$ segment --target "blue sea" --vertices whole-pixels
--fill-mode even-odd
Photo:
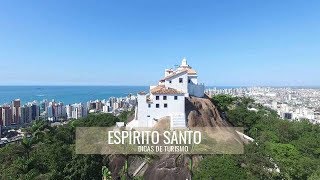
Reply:
[[[9,103],[15,99],[20,99],[22,103],[31,102],[35,100],[39,102],[45,99],[50,101],[54,99],[54,100],[58,102],[62,102],[65,104],[80,103],[80,102],[84,103],[91,100],[98,100],[108,99],[111,97],[123,97],[131,94],[136,95],[138,92],[150,90],[148,86],[0,86],[0,105],[5,103]],[[216,86],[217,89],[233,88],[237,88],[240,86]],[[213,87],[209,86],[206,88],[215,88]]]
[[[135,95],[139,92],[148,90],[148,86],[0,86],[0,105],[5,103],[9,103],[15,99],[20,99],[22,103],[32,102],[33,100],[40,101],[45,99],[49,100],[53,99],[58,102],[62,102],[65,104],[80,103],[80,102],[84,103],[91,100],[101,99],[107,99],[111,97],[123,97],[131,94]]]

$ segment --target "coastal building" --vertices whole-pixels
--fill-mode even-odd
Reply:
[[[91,101],[87,102],[87,106],[89,110],[94,110],[94,112],[102,111],[103,109],[103,105],[104,105],[103,101],[99,100],[94,100],[96,101]]]
[[[96,109],[97,111],[101,111],[103,109],[103,105],[101,101],[97,100],[96,103]]]
[[[25,114],[26,118],[25,116],[26,120],[25,118],[25,123],[30,123],[32,120],[32,110],[30,106],[31,105],[25,105],[26,110],[25,108],[26,112],[25,111],[26,115]]]
[[[135,113],[135,119],[128,124],[129,127],[153,127],[158,121],[160,119],[164,117],[169,117],[170,121],[171,128],[186,128],[185,98],[191,96],[200,97],[204,97],[204,84],[198,83],[198,74],[192,67],[187,64],[187,60],[183,59],[180,66],[175,69],[166,69],[164,74],[164,78],[161,79],[156,86],[150,86],[150,92],[142,92],[138,93],[138,102]]]
[[[71,119],[72,117],[72,106],[70,105],[66,105],[66,111],[67,119]]]
[[[54,100],[50,101],[44,100],[39,103],[37,101],[29,102],[20,106],[20,99],[13,100],[11,104],[5,104],[0,107],[0,124],[4,127],[14,126],[14,127],[28,123],[41,118],[53,122],[65,120],[70,119],[77,119],[85,117],[88,115],[88,107],[93,108],[94,112],[100,112],[111,113],[117,115],[124,111],[130,111],[136,104],[136,96],[129,95],[131,96],[118,98],[112,97],[108,100],[100,100],[90,101],[86,103],[70,104],[65,106],[62,102],[57,102]],[[17,117],[19,117],[18,121],[12,120]],[[15,110],[18,109],[18,111]]]
[[[39,107],[40,105],[40,115],[41,115],[45,114],[46,110],[46,109],[49,105],[49,102],[47,100],[43,100],[42,102],[41,100]]]
[[[58,102],[53,101],[51,102],[49,102],[48,106],[46,108],[46,114],[47,120],[51,121],[53,122],[58,120],[65,119],[67,115],[66,107],[64,106],[62,102],[56,103]],[[39,107],[36,109],[40,111],[40,108]]]
[[[54,106],[54,113],[56,118],[59,119],[64,118],[66,113],[65,108],[63,104],[64,103],[58,102],[60,103],[56,103]]]
[[[52,122],[56,120],[55,116],[54,115],[54,111],[53,107],[51,103],[50,102],[46,109],[47,120],[51,121]]]
[[[27,118],[26,113],[26,108],[28,108],[24,105],[19,108],[20,114],[20,124],[22,124],[26,123],[26,116]]]
[[[9,126],[11,125],[12,117],[12,110],[10,106],[8,105],[4,105],[2,108],[2,118],[3,126]]]
[[[40,109],[38,105],[34,102],[29,105],[29,106],[31,110],[31,120],[38,120],[40,115]]]
[[[20,118],[20,114],[19,110],[21,103],[20,99],[14,99],[16,100],[12,101],[12,120],[11,125],[14,125],[19,124]]]
[[[276,111],[281,118],[289,120],[297,120],[308,119],[312,123],[320,123],[320,115],[319,111],[320,107],[320,88],[309,88],[287,87],[235,87],[233,88],[221,88],[207,89],[206,92],[209,96],[220,94],[225,94],[233,96],[242,97],[248,97],[254,99],[256,103],[258,103],[275,111]]]
[[[111,109],[110,105],[104,105],[103,107],[103,111],[102,112],[106,113],[110,113],[112,111],[112,107]]]
[[[0,126],[3,126],[2,115],[2,107],[0,105]]]
[[[87,108],[86,106],[81,103],[75,103],[77,104],[73,104],[72,107],[72,112],[71,112],[73,120],[74,119],[78,119],[84,117],[86,117],[88,113]]]

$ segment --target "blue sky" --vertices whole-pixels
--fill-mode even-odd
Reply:
[[[270,0],[266,1],[252,0],[214,0],[202,1],[142,0],[126,1],[121,0],[111,1],[81,1],[31,0],[27,1],[19,0],[1,0],[0,5],[0,85],[146,85],[153,84],[162,77],[164,68],[172,67],[180,62],[183,57],[187,58],[190,65],[194,67],[199,73],[199,79],[208,85],[225,86],[251,86],[255,85],[276,86],[320,86],[320,0]]]

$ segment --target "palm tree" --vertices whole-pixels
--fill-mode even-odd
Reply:
[[[123,179],[127,179],[129,176],[128,167],[128,163],[129,155],[127,154],[123,155],[125,156],[125,163],[121,171],[120,170],[120,174],[121,180]]]
[[[38,131],[34,132],[32,136],[33,136],[33,139],[34,137],[37,142],[38,142],[42,140],[43,140],[43,138],[45,134],[43,131],[36,130]]]
[[[24,138],[21,143],[22,147],[23,145],[24,151],[25,153],[28,159],[29,159],[30,153],[32,149],[33,142],[32,138]]]
[[[103,180],[111,180],[112,179],[111,174],[111,173],[107,167],[105,166],[103,166],[102,169],[102,174]]]

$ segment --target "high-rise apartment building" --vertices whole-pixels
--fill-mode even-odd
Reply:
[[[2,117],[2,107],[0,105],[0,126],[3,126]]]
[[[20,118],[20,114],[19,110],[21,103],[20,99],[15,99],[17,100],[12,101],[12,120],[11,124],[14,125],[19,124]]]
[[[2,128],[3,124],[2,119],[2,108],[0,105],[0,138],[2,138]]]
[[[71,119],[72,117],[72,113],[73,107],[70,105],[66,105],[66,111],[67,119]]]
[[[26,108],[26,119],[25,123],[30,123],[32,120],[32,110],[30,105],[27,105]]]
[[[49,121],[55,121],[54,112],[53,106],[50,104],[49,105],[46,109],[47,117]]]
[[[73,104],[72,107],[72,118],[75,119],[80,119],[78,118],[86,117],[87,115],[87,107],[81,103],[77,104]]]
[[[22,124],[26,123],[27,119],[26,110],[27,107],[24,105],[20,107],[20,124]]]
[[[2,109],[2,118],[3,126],[9,126],[11,125],[12,117],[12,110],[10,106],[3,106]]]
[[[31,120],[38,120],[39,118],[39,112],[40,110],[38,105],[37,107],[37,105],[33,103],[34,104],[30,104],[31,114]]]

